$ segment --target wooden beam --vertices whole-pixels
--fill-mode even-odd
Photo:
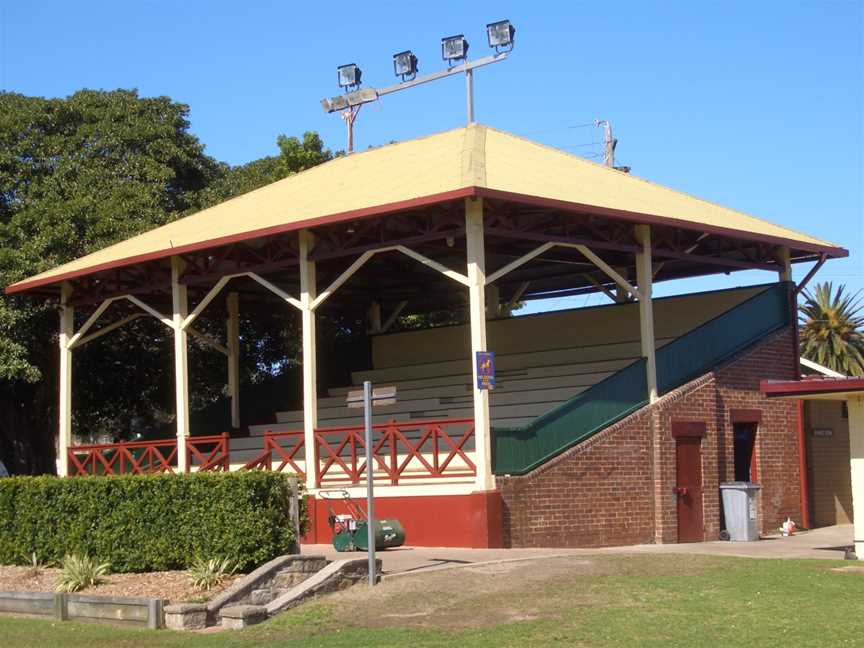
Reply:
[[[491,284],[502,277],[552,248],[557,244],[551,242],[547,242],[504,266],[486,277],[486,283]]]
[[[788,281],[792,281],[791,260],[791,252],[788,246],[780,246],[777,250],[777,260],[781,267],[778,273],[778,278],[780,282]]]
[[[658,398],[656,370],[656,346],[654,329],[653,302],[652,296],[653,286],[651,230],[649,225],[635,225],[636,238],[641,243],[642,251],[636,255],[637,280],[639,287],[639,296],[640,334],[642,355],[646,361],[646,372],[649,402],[654,403]]]
[[[469,303],[471,342],[472,353],[471,358],[473,382],[472,386],[474,410],[475,455],[476,473],[476,488],[480,491],[489,491],[494,489],[495,481],[491,465],[491,427],[489,405],[489,391],[477,388],[477,371],[476,354],[480,351],[486,351],[485,276],[485,254],[483,220],[483,200],[479,198],[472,199],[468,198],[465,202],[467,267],[468,271]]]
[[[105,326],[101,328],[89,335],[78,339],[70,343],[69,348],[72,349],[82,346],[119,328],[130,322],[145,316],[143,313],[135,313]]]
[[[229,358],[230,354],[229,349],[224,345],[220,344],[212,335],[200,331],[190,326],[185,329],[187,333]]]
[[[73,291],[70,283],[64,281],[61,285],[61,298],[59,320],[59,352],[60,356],[59,377],[58,429],[59,475],[63,477],[68,476],[68,449],[71,444],[72,418],[71,398],[72,394],[72,354],[69,343],[74,329],[74,308],[67,303]]]
[[[188,304],[187,287],[179,282],[185,263],[180,256],[171,256],[172,318],[174,333],[176,426],[178,472],[188,472],[189,467],[186,444],[189,433],[189,402],[188,379],[188,345],[187,332],[182,325],[188,314]],[[146,306],[141,301],[140,306]]]
[[[210,303],[220,292],[227,283],[232,279],[239,276],[244,276],[243,272],[237,274],[222,276],[217,283],[212,287],[193,311],[182,323],[183,328],[188,328]]]
[[[383,333],[390,329],[390,328],[396,321],[399,316],[407,305],[408,303],[407,299],[399,302],[382,326],[380,332]]]
[[[231,410],[231,424],[233,429],[238,429],[240,425],[240,375],[239,356],[240,352],[239,329],[239,297],[237,292],[230,292],[226,299],[226,307],[228,315],[226,325],[226,344],[228,351],[227,384]]]
[[[521,299],[525,292],[528,288],[530,284],[530,281],[525,281],[519,285],[507,304],[505,310],[507,315],[511,314],[516,305]]]
[[[684,254],[688,255],[695,251],[695,249],[699,246],[700,242],[709,236],[711,236],[707,233],[702,233],[696,240],[692,245],[685,249]],[[665,261],[659,263],[653,264],[653,271],[652,275],[655,279],[667,262]]]
[[[302,306],[301,301],[296,299],[278,287],[255,273],[250,272],[244,274],[249,277],[275,294],[294,307],[302,310]]]
[[[588,273],[584,273],[583,276],[590,283],[602,292],[614,302],[618,303],[619,301],[618,295],[617,295],[604,286],[592,276]]]
[[[823,252],[815,264],[795,288],[795,293],[796,295],[805,289],[809,282],[821,268],[827,260],[828,256]]]
[[[125,295],[121,298],[124,298],[136,305],[149,314],[170,328],[176,328],[176,322],[174,318],[170,318],[161,313],[133,295]]]
[[[410,257],[431,268],[436,270],[447,277],[469,287],[470,283],[467,276],[457,272],[404,246],[400,245],[392,248]]]
[[[314,244],[314,236],[307,230],[300,230],[299,236],[300,272],[301,288],[300,299],[302,318],[302,359],[303,381],[303,409],[305,468],[307,489],[317,488],[316,477],[316,453],[315,430],[317,426],[317,369],[315,317],[313,305],[316,295],[316,263],[309,258]]]
[[[633,286],[610,266],[598,256],[585,246],[580,244],[560,244],[566,247],[572,247],[576,249],[593,263],[608,276],[636,299],[641,299],[641,295],[639,290]]]
[[[847,403],[849,432],[851,483],[854,530],[853,538],[856,554],[860,560],[864,553],[864,397],[858,396],[849,399]]]
[[[377,250],[369,250],[365,252],[358,258],[323,291],[315,298],[311,305],[312,310],[314,310],[327,299],[367,262],[373,256],[377,253],[391,248],[386,248]]]
[[[68,340],[68,348],[73,349],[76,345],[76,344],[96,322],[106,310],[117,298],[110,298],[103,301],[73,336]]]
[[[378,334],[382,332],[381,305],[378,301],[372,301],[367,312],[368,320],[367,332],[370,334]]]

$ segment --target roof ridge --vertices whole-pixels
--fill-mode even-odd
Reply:
[[[520,135],[492,127],[487,127],[493,132],[522,141],[528,144],[566,156],[579,163],[600,169],[608,173],[618,174],[634,181],[639,182],[664,191],[670,192],[707,205],[731,211],[759,222],[768,224],[777,227],[827,246],[839,247],[836,243],[807,234],[801,231],[738,209],[705,199],[685,191],[667,186],[646,178],[616,169],[584,158],[554,146],[535,141]]]

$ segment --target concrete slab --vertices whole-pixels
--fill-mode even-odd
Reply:
[[[843,559],[847,548],[853,544],[853,525],[840,525],[808,531],[802,531],[791,537],[769,536],[757,542],[737,543],[723,541],[685,544],[644,545],[598,548],[539,548],[483,549],[416,547],[404,547],[377,552],[376,557],[382,560],[385,579],[394,575],[454,568],[485,562],[534,559],[557,556],[581,556],[593,554],[634,554],[657,553],[717,555],[772,559]],[[364,556],[363,552],[339,553],[330,545],[305,545],[302,549],[303,553],[323,555],[332,560]]]

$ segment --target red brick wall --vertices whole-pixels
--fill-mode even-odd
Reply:
[[[509,546],[577,546],[584,547],[677,541],[676,499],[671,490],[675,484],[675,441],[671,434],[671,421],[700,421],[706,423],[706,433],[702,441],[703,503],[706,540],[717,539],[720,529],[719,482],[734,479],[731,410],[758,410],[761,418],[756,439],[756,458],[761,486],[760,513],[763,531],[772,531],[788,516],[801,520],[795,402],[764,399],[759,391],[760,379],[794,379],[797,374],[793,327],[771,336],[718,369],[665,396],[652,407],[646,407],[525,476],[498,478],[503,501],[504,542]]]

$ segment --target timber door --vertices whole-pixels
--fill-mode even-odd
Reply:
[[[702,497],[701,438],[697,436],[679,436],[676,440],[676,484],[674,491],[677,501],[677,512],[678,542],[700,542],[704,540],[704,531]]]

